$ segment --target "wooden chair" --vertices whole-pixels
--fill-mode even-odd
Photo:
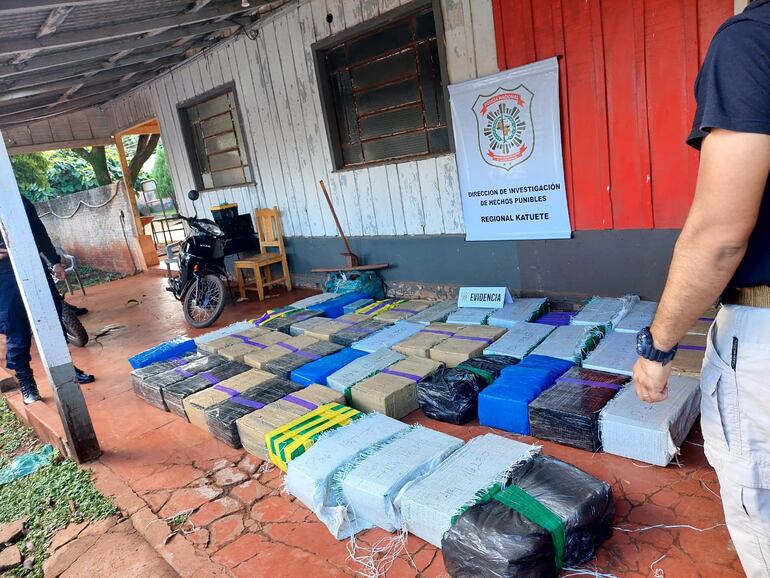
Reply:
[[[241,298],[246,298],[246,291],[256,291],[260,301],[264,299],[264,288],[279,284],[284,284],[289,292],[292,288],[284,244],[281,221],[278,206],[271,209],[260,209],[255,211],[255,218],[260,247],[260,254],[252,258],[235,261],[235,270]],[[270,267],[275,264],[281,264],[283,277],[273,279]],[[254,286],[248,286],[243,272],[251,271],[254,281]]]

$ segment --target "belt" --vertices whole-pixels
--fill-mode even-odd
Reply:
[[[770,308],[770,286],[764,285],[746,288],[728,288],[725,292],[722,301],[725,304],[765,308]]]

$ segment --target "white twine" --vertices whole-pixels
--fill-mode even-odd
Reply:
[[[383,537],[372,545],[368,547],[361,547],[354,534],[350,537],[348,545],[349,559],[363,567],[355,572],[366,578],[379,578],[387,573],[402,553],[406,551],[411,561],[411,556],[408,552],[407,547],[408,532],[404,529],[400,529],[395,535]]]
[[[698,528],[687,524],[675,525],[665,525],[661,524],[643,527],[631,528],[615,527],[612,529],[623,532],[643,532],[655,529],[688,529],[700,532],[704,532],[712,530],[719,527],[726,527],[725,523],[719,523],[707,528]]]
[[[654,578],[665,578],[663,568],[654,568],[654,566],[660,562],[668,556],[664,554],[650,564],[649,568],[654,574]]]
[[[563,569],[570,573],[563,576],[562,578],[566,578],[574,576],[589,576],[595,578],[621,578],[613,574],[606,573],[602,573],[598,571],[584,568],[577,568],[567,567]]]

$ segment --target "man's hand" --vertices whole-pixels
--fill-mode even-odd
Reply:
[[[635,364],[633,372],[633,379],[636,386],[636,393],[640,400],[649,403],[655,403],[665,400],[668,396],[668,383],[672,367],[671,362],[664,365],[658,362],[651,361],[640,357]]]
[[[55,264],[53,267],[53,273],[57,280],[61,281],[65,279],[66,273],[65,269],[63,265],[59,263],[60,264]]]

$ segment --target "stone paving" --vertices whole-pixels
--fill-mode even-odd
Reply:
[[[180,575],[282,578],[300,576],[336,577],[360,575],[364,566],[350,558],[350,541],[337,542],[311,512],[284,492],[278,468],[268,466],[239,450],[233,450],[182,419],[153,408],[132,394],[126,357],[186,330],[179,304],[163,290],[163,279],[144,275],[90,289],[88,298],[76,297],[72,301],[93,310],[83,321],[92,334],[109,325],[121,326],[84,350],[73,350],[76,363],[98,375],[96,382],[83,388],[104,454],[94,469],[101,489],[115,486],[121,508],[131,513],[134,526],[146,530],[145,536]],[[721,526],[702,532],[685,528],[646,528],[661,525],[689,525],[702,530],[724,522],[715,474],[705,461],[700,435],[696,427],[676,464],[664,469],[605,454],[593,454],[544,441],[544,452],[569,462],[613,484],[618,510],[615,526],[629,531],[617,530],[588,568],[628,578],[657,575],[684,578],[736,578],[744,576],[725,527]],[[446,577],[440,550],[411,535],[387,573],[387,577]],[[260,304],[253,301],[229,305],[219,326],[307,296],[311,293],[301,290]],[[465,439],[493,430],[476,425],[456,426],[431,421],[418,410],[403,421],[423,424]],[[357,556],[365,559],[368,548],[381,546],[393,536],[380,530],[371,530],[358,535]],[[47,403],[51,403],[49,390],[42,386]],[[169,521],[184,522],[169,528]],[[125,483],[131,490],[117,489]]]

